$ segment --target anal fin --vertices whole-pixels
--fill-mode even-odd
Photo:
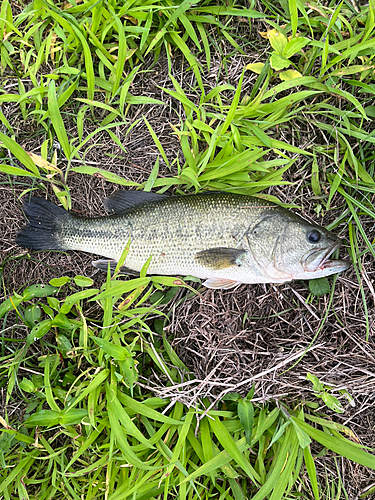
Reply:
[[[222,278],[210,278],[203,282],[204,287],[205,286],[211,289],[230,289],[235,287],[236,286],[241,284],[241,282],[233,280]]]

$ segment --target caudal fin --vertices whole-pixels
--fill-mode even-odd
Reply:
[[[41,198],[32,197],[24,200],[23,205],[23,209],[28,223],[20,229],[16,241],[19,246],[34,250],[65,250],[67,249],[59,237],[59,231],[63,220],[70,216],[69,212],[57,206],[52,203]]]

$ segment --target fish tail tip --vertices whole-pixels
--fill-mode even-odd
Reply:
[[[23,211],[26,217],[26,224],[20,229],[16,238],[16,242],[19,246],[33,250],[66,250],[59,241],[58,233],[59,231],[59,221],[70,214],[63,209],[44,199],[35,197],[31,197],[24,200],[22,205]]]

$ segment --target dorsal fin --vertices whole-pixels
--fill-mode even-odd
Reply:
[[[105,207],[109,212],[116,213],[120,213],[130,209],[138,205],[153,201],[159,200],[168,197],[168,195],[163,195],[149,192],[141,191],[122,190],[118,190],[113,193],[110,197],[104,199],[103,203]]]

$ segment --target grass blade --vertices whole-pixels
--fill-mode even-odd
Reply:
[[[241,452],[239,448],[227,430],[217,416],[213,420],[209,420],[210,425],[216,437],[224,448],[238,465],[240,466],[252,481],[256,484],[261,479],[257,473],[253,468],[248,460],[244,456]]]
[[[354,445],[351,441],[343,437],[339,438],[328,434],[317,429],[311,426],[305,422],[295,417],[291,417],[292,421],[304,431],[313,439],[320,443],[322,445],[338,454],[364,466],[375,470],[375,456],[368,453]]]
[[[60,142],[62,148],[67,159],[71,159],[71,148],[63,121],[60,112],[56,96],[56,92],[55,81],[51,80],[48,91],[48,108],[52,124],[59,142]]]
[[[30,157],[24,149],[12,139],[0,132],[0,139],[3,145],[29,170],[35,175],[33,176],[40,178],[40,174],[39,171],[33,162]],[[28,175],[27,173],[22,175]]]

